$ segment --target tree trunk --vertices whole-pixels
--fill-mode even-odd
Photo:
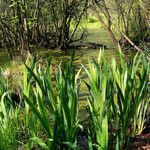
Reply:
[[[115,45],[118,46],[118,41],[115,36],[110,27],[110,24],[108,27],[106,24],[103,20],[99,14],[99,12],[96,8],[95,4],[94,3],[91,7],[91,8],[96,14],[96,16],[98,20],[104,27],[108,32],[110,37],[111,37],[112,40]]]

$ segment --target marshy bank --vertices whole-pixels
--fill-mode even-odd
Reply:
[[[1,82],[3,86],[1,88],[1,112],[2,116],[1,120],[2,128],[2,147],[6,141],[8,145],[7,150],[10,145],[8,141],[11,138],[14,148],[21,147],[21,148],[25,147],[37,149],[71,149],[91,149],[95,147],[102,147],[98,145],[103,145],[104,149],[113,149],[117,146],[123,149],[129,145],[135,143],[130,147],[133,148],[136,144],[136,138],[132,138],[144,131],[146,114],[149,107],[148,89],[149,75],[149,64],[146,60],[144,54],[134,56],[130,65],[122,59],[122,55],[115,55],[113,50],[113,54],[118,60],[113,59],[112,54],[110,59],[110,51],[104,51],[104,53],[98,51],[86,50],[91,58],[91,56],[99,59],[94,61],[87,60],[87,54],[82,56],[83,60],[78,59],[80,55],[79,54],[74,57],[75,61],[63,62],[60,64],[50,64],[43,61],[39,63],[35,58],[30,56],[23,67],[23,73],[20,77],[22,81],[20,89],[23,104],[13,108],[11,94],[9,97],[9,86],[5,86],[9,83],[10,78],[5,82]],[[150,143],[146,139],[150,132],[146,132],[140,137],[145,139],[144,146]],[[10,131],[10,126],[11,122],[14,126],[14,132]],[[21,134],[26,138],[21,141]],[[69,55],[64,58],[69,60]],[[56,67],[55,71],[51,68]],[[79,141],[84,138],[83,142]],[[139,64],[141,69],[138,69]],[[6,132],[7,129],[10,132]],[[55,60],[56,62],[60,60]]]

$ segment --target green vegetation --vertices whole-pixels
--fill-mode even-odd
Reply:
[[[97,145],[96,145],[98,150],[104,150],[108,149],[108,118],[107,105],[105,104],[109,103],[107,101],[107,94],[106,90],[107,86],[108,67],[105,61],[104,55],[101,56],[101,51],[100,54],[98,62],[97,63],[94,59],[92,64],[90,61],[89,65],[89,69],[88,71],[85,67],[86,73],[88,74],[89,82],[91,83],[87,84],[87,85],[89,89],[91,97],[90,96],[89,103],[89,110],[92,123],[92,130],[91,128],[92,135],[89,140],[95,140],[95,136],[96,137],[96,141]],[[93,142],[94,145],[94,141],[90,141],[88,142]],[[103,69],[102,67],[103,65]]]
[[[70,66],[71,67],[73,62],[72,61],[69,63],[64,65],[63,67],[59,66],[58,71],[55,77],[56,84],[57,85],[53,86],[51,77],[50,68],[50,64],[46,64],[46,70],[44,71],[41,67],[35,68],[36,66],[35,62],[33,62],[32,67],[32,69],[27,66],[26,65],[27,69],[31,75],[30,78],[25,78],[25,83],[27,79],[28,79],[27,83],[33,75],[33,77],[36,83],[36,85],[30,89],[30,85],[26,85],[24,89],[29,89],[29,91],[27,92],[23,92],[23,96],[26,102],[27,102],[38,118],[46,133],[48,138],[44,144],[38,137],[33,137],[32,140],[36,142],[44,148],[47,149],[60,149],[60,147],[63,149],[67,149],[66,145],[75,147],[74,142],[76,142],[77,133],[79,129],[77,114],[77,107],[78,89],[78,85],[77,81],[78,77],[78,73],[75,77],[74,69],[70,70]],[[30,91],[33,91],[33,96],[31,96]],[[51,124],[49,118],[50,116],[52,120]],[[33,100],[33,97],[35,97],[35,100]],[[29,109],[26,111],[29,113]]]
[[[68,53],[71,44],[83,39],[87,35],[85,23],[86,22],[89,24],[95,23],[99,23],[96,27],[103,27],[112,41],[113,42],[113,46],[117,46],[119,41],[124,45],[128,41],[133,47],[133,43],[138,44],[149,41],[149,1],[147,0],[144,1],[140,0],[132,0],[126,3],[122,0],[112,0],[111,2],[108,0],[84,0],[80,1],[76,0],[46,0],[45,2],[42,0],[32,0],[28,1],[20,0],[9,0],[6,2],[5,0],[1,0],[0,3],[0,47],[4,48],[5,53],[7,50],[11,58],[17,55],[27,55],[28,52],[33,53],[35,52],[35,47],[40,46],[47,48],[58,48]],[[97,30],[94,31],[96,34]]]
[[[0,150],[39,150],[43,149],[50,150],[116,150],[133,149],[132,144],[142,137],[141,142],[145,142],[144,139],[150,136],[149,131],[150,99],[149,95],[150,75],[150,53],[149,30],[150,26],[149,21],[149,0],[54,0],[0,0],[0,104]]]
[[[36,58],[29,56],[24,66],[24,74],[23,85],[21,88],[22,99],[18,105],[16,102],[14,106],[15,99],[11,95],[10,90],[4,86],[1,87],[0,108],[1,115],[0,119],[2,139],[1,147],[4,147],[7,142],[7,150],[13,144],[15,150],[19,146],[26,146],[29,150],[32,146],[37,149],[41,147],[44,149],[81,149],[77,142],[77,138],[79,135],[79,131],[86,130],[83,126],[79,124],[79,118],[78,103],[82,75],[80,74],[82,67],[75,73],[74,55],[68,63],[60,63],[55,72],[52,71],[51,64],[48,62],[43,66],[37,64]],[[144,127],[144,122],[148,107],[149,102],[148,93],[149,71],[150,67],[145,54],[136,54],[136,55],[131,62],[130,66],[124,61],[122,53],[120,51],[120,64],[116,66],[116,61],[113,57],[110,67],[104,56],[104,52],[100,51],[98,61],[93,60],[89,62],[89,67],[83,67],[88,76],[85,82],[89,90],[87,113],[90,118],[88,128],[88,141],[89,149],[94,149],[94,147],[100,150],[107,150],[108,148],[125,149],[128,145],[130,141],[130,136],[134,136],[141,133]],[[20,140],[19,130],[20,134],[26,130],[27,134],[24,140]],[[4,77],[1,81],[5,81]],[[1,77],[4,75],[1,72]]]

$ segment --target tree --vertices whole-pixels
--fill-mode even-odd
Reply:
[[[111,0],[113,1],[105,0],[92,0],[92,8],[96,14],[97,17],[100,22],[107,30],[115,45],[118,45],[118,41],[115,34],[113,29],[120,33],[120,37],[122,37],[123,41],[127,41],[128,42],[138,50],[139,49],[135,44],[135,43],[138,44],[141,42],[145,41],[149,36],[148,28],[149,24],[147,20],[148,16],[147,14],[149,6],[148,4],[148,0],[143,1],[141,0]]]
[[[0,0],[0,13],[2,14],[0,17],[0,36],[2,43],[3,47],[6,47],[9,51],[11,55],[16,49],[20,53],[27,53],[27,51],[31,53],[32,52],[31,45],[36,45],[36,46],[40,45],[44,46],[49,47],[59,48],[66,51],[69,45],[72,41],[81,19],[88,6],[88,0],[45,0],[28,0],[30,1],[22,0]],[[75,28],[71,29],[71,24],[74,20]],[[11,50],[13,46],[13,51]]]
[[[114,6],[116,6],[116,12],[115,10],[117,17],[118,15],[118,25],[119,29],[121,29],[128,37],[132,39],[133,42],[137,44],[141,42],[146,40],[148,37],[148,25],[146,15],[147,6],[145,5],[146,3],[146,1],[138,0],[115,0],[114,2]]]
[[[108,32],[111,38],[115,45],[118,45],[118,41],[115,35],[112,30],[112,20],[111,22],[112,18],[111,20],[112,16],[111,17],[109,9],[108,7],[105,1],[105,0],[98,1],[96,0],[92,0],[92,2],[91,9],[95,12],[96,16],[97,17],[99,21],[104,27]]]

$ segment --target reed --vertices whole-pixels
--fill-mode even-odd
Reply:
[[[77,136],[80,126],[78,122],[78,112],[77,108],[78,104],[78,91],[79,85],[77,81],[78,77],[79,74],[75,74],[73,67],[73,58],[71,61],[64,65],[60,64],[57,71],[55,75],[55,80],[53,83],[51,78],[52,76],[50,67],[51,67],[50,63],[46,63],[46,69],[43,69],[41,66],[37,67],[35,62],[34,65],[34,69],[32,69],[25,64],[26,67],[31,76],[36,84],[35,87],[32,86],[34,96],[36,97],[36,104],[34,103],[33,102],[31,98],[25,92],[23,93],[24,97],[25,100],[30,107],[31,109],[36,115],[44,129],[47,136],[47,139],[44,141],[38,137],[33,137],[32,140],[37,143],[45,149],[61,149],[59,148],[67,149],[71,148],[76,149],[78,149],[76,145]]]
[[[100,50],[100,53],[98,61],[99,62],[97,62],[93,59],[92,63],[90,60],[88,69],[84,67],[85,70],[88,76],[89,82],[90,83],[86,83],[87,86],[89,90],[91,96],[90,97],[88,100],[88,107],[90,115],[91,121],[92,126],[90,132],[91,130],[91,136],[89,136],[89,142],[94,144],[98,150],[104,150],[108,149],[108,121],[107,98],[107,94],[108,94],[106,90],[107,89],[108,71],[108,67],[103,54]],[[91,150],[92,149],[94,148],[90,145],[89,144]],[[93,142],[96,140],[96,143]]]

